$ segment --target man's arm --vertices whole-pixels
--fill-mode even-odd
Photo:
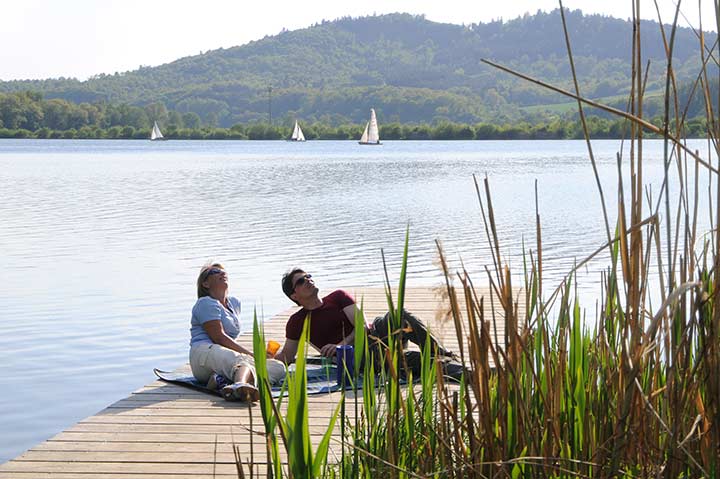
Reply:
[[[288,364],[292,363],[295,359],[298,349],[299,344],[299,340],[294,340],[286,338],[285,342],[282,348],[273,358],[284,362]]]
[[[328,344],[321,348],[320,351],[321,355],[328,357],[334,357],[336,353],[336,347],[343,345],[354,345],[355,329],[353,329],[340,343],[334,344]],[[343,308],[343,311],[351,324],[355,325],[356,310],[364,326],[365,322],[363,313],[354,303]]]
[[[356,313],[364,326],[365,324],[365,320],[363,311],[354,303],[344,308],[343,307],[343,311],[352,325],[355,326],[355,319]],[[341,344],[353,344],[354,340],[355,332],[355,328],[346,338],[345,338]]]

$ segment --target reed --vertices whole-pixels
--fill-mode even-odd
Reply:
[[[640,42],[639,1],[635,1],[632,84],[627,111],[612,110],[582,97],[576,77],[574,93],[552,88],[577,100],[582,114],[582,105],[600,107],[627,120],[628,134],[617,155],[617,199],[613,214],[597,181],[608,240],[581,260],[553,290],[543,283],[542,217],[536,205],[536,246],[527,250],[519,276],[512,275],[499,241],[489,179],[475,182],[485,239],[491,247],[493,265],[486,278],[498,309],[479,293],[467,271],[450,271],[439,242],[438,253],[445,280],[443,290],[466,372],[460,384],[447,384],[440,365],[424,350],[420,377],[403,382],[402,343],[391,335],[378,365],[366,360],[362,371],[362,395],[353,394],[354,420],[342,413],[350,396],[343,395],[335,415],[340,417],[343,434],[338,461],[329,462],[325,453],[333,423],[314,457],[310,451],[310,439],[302,419],[308,401],[302,390],[302,373],[288,379],[288,414],[283,417],[263,386],[261,404],[274,477],[440,477],[444,478],[531,477],[720,477],[720,309],[717,298],[720,281],[720,185],[717,176],[720,98],[710,97],[710,78],[718,79],[717,45],[705,45],[703,31],[698,31],[700,64],[695,91],[706,103],[708,152],[691,151],[684,142],[684,107],[678,100],[672,64],[673,41],[680,5],[670,28],[662,33],[667,54],[665,124],[660,129],[642,118],[646,73]],[[575,291],[577,268],[599,255],[607,257],[596,316],[590,320]],[[661,135],[665,142],[663,186],[655,199],[643,182],[643,143],[645,130]],[[393,332],[399,332],[408,254],[408,230],[397,295],[393,298],[388,280],[386,289]],[[699,235],[700,195],[708,197],[711,231]],[[371,344],[366,334],[356,334],[356,368]],[[278,429],[288,456],[288,468],[280,467]],[[256,353],[264,350],[262,336],[256,323]],[[701,192],[698,178],[707,174],[710,187]],[[495,324],[504,323],[505,337],[495,338]],[[569,58],[572,64],[571,44],[563,19]],[[594,169],[591,139],[587,137],[590,161]],[[258,376],[263,377],[263,360],[258,363]],[[302,372],[303,350],[296,366]],[[364,329],[356,317],[357,332]],[[720,10],[714,24],[720,27]]]
[[[253,333],[253,350],[260,395],[260,406],[265,426],[266,449],[268,460],[273,462],[268,465],[268,476],[273,477],[283,477],[282,463],[279,450],[278,432],[287,455],[287,470],[290,477],[324,477],[328,466],[327,457],[330,440],[344,400],[340,402],[330,417],[330,423],[315,452],[312,445],[309,424],[306,364],[306,350],[309,333],[308,327],[309,321],[305,322],[297,355],[295,373],[287,373],[282,392],[287,391],[287,415],[280,414],[284,393],[274,403],[268,377],[264,334],[255,314]]]

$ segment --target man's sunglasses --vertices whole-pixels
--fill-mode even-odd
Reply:
[[[300,286],[304,284],[306,280],[313,278],[311,274],[306,274],[299,278],[298,278],[294,284],[293,290]]]

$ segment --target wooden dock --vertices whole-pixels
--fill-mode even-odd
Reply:
[[[262,419],[259,407],[225,401],[218,397],[160,381],[155,381],[33,448],[16,458],[0,465],[0,479],[81,478],[118,478],[161,477],[166,479],[208,477],[228,478],[238,476],[233,448],[238,448],[243,461],[253,464],[255,477],[265,477],[266,461]],[[439,317],[449,308],[431,288],[407,289],[405,307],[424,321],[447,348],[458,352],[458,342],[452,323],[443,324]],[[340,393],[313,395],[309,397],[310,427],[317,443],[328,426],[331,413],[340,398]],[[385,313],[387,305],[382,289],[355,290],[349,288],[359,303],[363,297],[366,319]],[[283,342],[285,321],[297,308],[291,308],[265,322],[265,337]],[[339,431],[331,445],[330,458],[339,451]],[[239,342],[251,348],[251,333],[239,337]],[[497,338],[503,340],[502,324],[498,324]],[[249,478],[249,467],[246,463],[243,470]]]

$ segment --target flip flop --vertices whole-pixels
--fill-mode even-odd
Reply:
[[[236,382],[222,388],[221,392],[223,397],[227,400],[232,401],[251,402],[255,402],[259,400],[259,392],[257,388],[251,384],[240,382]]]

